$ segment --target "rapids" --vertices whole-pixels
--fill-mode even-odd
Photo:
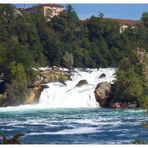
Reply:
[[[77,68],[75,68],[74,71],[73,75],[71,76],[71,80],[65,81],[66,85],[63,84],[59,82],[52,82],[47,84],[49,88],[45,88],[41,93],[38,103],[30,105],[24,105],[16,106],[0,107],[1,112],[2,111],[16,111],[32,109],[41,109],[60,108],[99,108],[99,103],[96,101],[94,91],[97,84],[101,82],[105,81],[113,83],[115,79],[115,73],[116,69],[114,68],[108,68],[92,69],[86,69],[85,71]],[[76,84],[81,80],[85,80],[89,83],[85,85],[84,85],[80,87],[76,87]],[[99,78],[101,74],[105,73],[105,77],[101,78]],[[67,72],[67,69],[63,68],[60,69]],[[46,70],[48,68],[41,68],[42,70]]]
[[[69,80],[65,82],[67,84],[63,84],[59,82],[54,82],[47,84],[49,88],[44,89],[41,94],[38,105],[43,107],[56,108],[77,108],[75,107],[84,108],[95,108],[99,107],[98,101],[97,103],[96,101],[94,92],[96,85],[100,82],[101,82],[105,81],[113,83],[113,82],[115,79],[115,74],[114,76],[115,70],[116,69],[110,68],[100,68],[99,70],[95,69],[87,69],[84,71],[79,69],[75,69],[74,72],[73,76],[71,76],[71,80]],[[89,83],[80,87],[76,87],[76,84],[81,80],[85,80]],[[101,74],[105,74],[105,77],[101,78],[99,78]]]

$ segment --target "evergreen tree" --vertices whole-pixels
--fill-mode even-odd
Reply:
[[[73,54],[66,51],[63,57],[63,65],[70,69],[71,69],[74,63]]]

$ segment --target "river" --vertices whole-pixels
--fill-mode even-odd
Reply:
[[[135,140],[135,139],[139,139],[148,140],[148,129],[143,128],[142,123],[148,122],[148,118],[147,114],[145,114],[143,110],[134,110],[128,109],[124,110],[120,109],[117,110],[113,109],[104,109],[100,108],[98,109],[94,108],[88,109],[84,108],[70,109],[31,109],[5,111],[0,111],[0,127],[1,131],[5,133],[8,137],[20,132],[25,134],[25,136],[21,138],[21,143],[26,144],[128,144]]]
[[[26,144],[128,144],[137,139],[148,140],[148,129],[143,128],[142,124],[148,122],[148,116],[143,110],[137,109],[108,109],[100,108],[99,103],[95,99],[94,91],[97,84],[104,81],[114,83],[115,77],[115,69],[111,68],[101,69],[87,69],[84,71],[76,68],[74,73],[70,80],[65,82],[65,84],[58,82],[49,83],[47,88],[42,91],[38,104],[28,105],[22,105],[15,107],[0,107],[0,131],[4,133],[8,137],[10,137],[16,133],[23,133],[24,135],[21,139],[21,143]],[[86,80],[88,84],[86,84],[80,87],[76,87],[79,81]],[[104,73],[104,78],[99,76]]]

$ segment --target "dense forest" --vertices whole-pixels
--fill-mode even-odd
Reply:
[[[36,74],[32,71],[32,67],[49,66],[60,66],[69,68],[76,67],[87,67],[91,68],[108,67],[118,67],[117,76],[117,81],[115,82],[113,100],[119,100],[123,101],[134,100],[138,101],[141,106],[148,107],[148,82],[145,67],[148,62],[147,56],[145,56],[142,62],[137,52],[137,49],[144,49],[146,54],[148,51],[148,12],[143,13],[141,19],[134,28],[130,27],[122,33],[119,33],[119,24],[111,19],[104,19],[101,14],[97,16],[93,16],[85,21],[81,21],[74,10],[71,5],[67,5],[66,9],[57,16],[50,20],[52,21],[47,22],[41,10],[41,6],[39,5],[33,7],[35,13],[20,11],[16,11],[15,6],[6,4],[8,5],[0,5],[0,79],[0,95],[7,91],[7,98],[12,102],[16,102],[20,105],[23,101],[22,96],[26,94],[28,86]],[[1,105],[4,99],[0,96],[0,103]]]

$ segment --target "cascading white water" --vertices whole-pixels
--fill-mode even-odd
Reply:
[[[83,107],[92,108],[99,107],[99,105],[96,101],[94,92],[96,85],[100,82],[107,81],[112,83],[115,79],[114,72],[115,74],[115,69],[111,68],[100,68],[99,70],[95,69],[87,69],[86,71],[82,71],[77,69],[75,69],[74,75],[70,78],[73,80],[70,80],[66,81],[66,85],[63,84],[59,82],[55,82],[49,83],[47,84],[49,88],[44,89],[41,94],[39,101],[38,106],[52,108],[68,108]],[[84,85],[80,87],[75,87],[76,85],[80,80],[85,80],[89,83],[85,85]],[[102,78],[99,78],[99,77],[103,72],[106,76]]]
[[[39,103],[30,105],[22,105],[14,107],[12,106],[4,107],[0,107],[0,111],[20,111],[27,110],[36,109],[65,108],[74,108],[78,107],[83,108],[81,107],[90,108],[95,108],[99,107],[99,105],[96,101],[94,91],[98,83],[105,81],[113,83],[115,79],[115,75],[116,68],[100,68],[99,70],[95,69],[86,69],[86,71],[82,71],[78,69],[75,69],[74,75],[70,78],[73,80],[66,81],[66,85],[63,84],[59,82],[48,83],[49,88],[44,89],[41,94],[39,101]],[[76,85],[80,80],[85,80],[89,83],[88,84],[80,87],[75,87]],[[99,78],[102,73],[103,75],[103,72],[106,76],[102,78]],[[45,70],[50,68],[42,68],[42,70]],[[61,70],[65,70],[67,69],[63,69]]]

